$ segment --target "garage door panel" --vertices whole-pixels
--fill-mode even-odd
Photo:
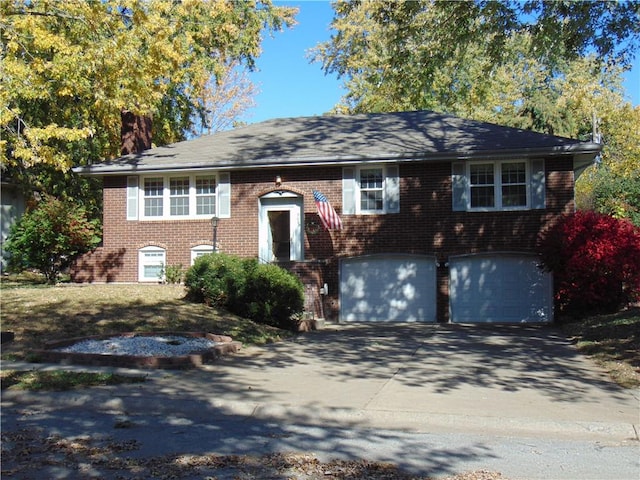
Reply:
[[[532,256],[498,255],[492,257],[484,256],[470,256],[450,260],[450,304],[452,321],[460,323],[495,322],[513,323],[526,322],[549,322],[552,318],[552,285],[551,275],[540,270],[537,266],[537,258]]]
[[[341,267],[340,289],[341,311],[341,321],[385,321],[408,322],[435,322],[435,259],[428,257],[404,256],[380,256],[378,257],[361,257],[343,260]]]

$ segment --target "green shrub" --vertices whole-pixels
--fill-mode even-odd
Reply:
[[[640,227],[640,169],[634,174],[630,174],[627,176],[616,174],[606,167],[601,167],[596,171],[594,180],[593,193],[595,209],[601,213],[610,215],[619,219],[627,219],[636,226]]]
[[[178,264],[176,265],[168,265],[163,268],[162,276],[163,276],[168,284],[178,284],[182,281],[183,273],[184,273],[182,264]]]
[[[243,297],[243,302],[240,304],[242,315],[257,322],[289,330],[293,325],[292,317],[303,310],[304,304],[304,293],[303,286],[299,279],[289,272],[275,265],[269,264],[260,264],[255,262],[245,265],[247,272],[247,279]]]
[[[203,302],[209,305],[223,308],[233,311],[230,305],[235,305],[245,282],[245,273],[242,260],[237,257],[221,253],[203,255],[197,258],[193,265],[187,272],[185,276],[185,285],[188,291],[187,296],[194,301]]]
[[[255,260],[244,260],[234,256],[219,253],[200,256],[184,276],[188,298],[214,306],[224,308],[235,314],[248,318],[258,323],[289,329],[293,326],[294,316],[302,311],[304,304],[304,294],[303,285],[297,277],[276,265],[260,264]]]
[[[30,268],[40,271],[45,277],[48,283],[55,283],[60,273],[71,264],[77,256],[97,246],[100,241],[100,229],[97,220],[88,220],[85,208],[70,201],[60,200],[51,196],[45,196],[35,208],[28,210],[13,226],[5,246],[6,251],[10,253],[9,266],[14,272]]]

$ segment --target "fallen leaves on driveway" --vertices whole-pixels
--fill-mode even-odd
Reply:
[[[119,442],[110,437],[94,438],[86,436],[71,438],[64,438],[57,435],[48,435],[37,429],[25,429],[17,431],[2,433],[2,476],[22,478],[48,478],[54,470],[59,473],[66,471],[66,478],[95,478],[125,480],[157,479],[162,480],[174,479],[229,480],[401,480],[427,480],[432,477],[415,477],[392,464],[371,462],[360,460],[322,462],[310,453],[277,453],[259,456],[245,455],[172,455],[144,458],[133,455],[127,457],[126,452],[135,452],[139,447],[136,441]],[[499,472],[475,471],[449,477],[441,480],[505,480]]]

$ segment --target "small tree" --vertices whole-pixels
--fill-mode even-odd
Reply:
[[[562,217],[559,221],[540,235],[538,246],[544,268],[554,274],[556,302],[561,312],[573,316],[580,316],[590,312],[611,312],[628,302],[637,299],[640,294],[640,229],[627,220],[616,219],[610,216],[590,211],[579,211],[574,214]]]
[[[33,268],[39,270],[45,277],[48,283],[55,283],[60,273],[71,264],[76,257],[96,246],[100,242],[99,231],[99,225],[97,220],[88,220],[85,209],[67,200],[61,200],[51,196],[45,196],[34,208],[26,212],[13,226],[5,247],[10,254],[9,267],[14,270],[22,270],[26,268]]]

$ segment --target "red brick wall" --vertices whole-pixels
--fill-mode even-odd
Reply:
[[[321,301],[326,318],[336,318],[338,311],[338,278],[339,258],[374,253],[407,253],[433,255],[443,264],[453,255],[494,251],[531,252],[534,248],[538,232],[559,214],[574,211],[572,159],[553,158],[546,162],[546,210],[502,212],[452,212],[452,203],[450,162],[400,164],[400,213],[384,215],[341,215],[344,228],[340,231],[305,233],[305,262],[291,266],[307,283],[318,289],[326,282],[329,286],[329,296]],[[104,238],[102,247],[80,259],[71,273],[75,281],[116,282],[137,282],[138,249],[148,245],[157,245],[166,248],[168,265],[181,264],[186,267],[190,264],[190,249],[197,244],[212,244],[212,228],[209,220],[155,221],[126,221],[126,177],[106,177],[104,181]],[[231,175],[231,219],[220,219],[217,236],[220,251],[247,257],[258,257],[258,223],[259,197],[274,188],[275,176],[282,176],[282,189],[290,189],[304,195],[305,221],[318,220],[312,194],[313,189],[321,190],[340,215],[342,200],[342,167],[321,167],[316,169],[304,168],[281,168],[235,171]],[[438,319],[446,320],[448,309],[448,271],[441,266],[438,270]]]
[[[138,250],[143,247],[153,245],[165,248],[167,253],[167,265],[181,264],[186,267],[190,264],[192,247],[202,244],[212,245],[212,228],[209,220],[151,221],[126,221],[126,177],[105,177],[103,184],[104,213],[103,218],[103,245],[91,253],[83,256],[72,268],[72,277],[74,281],[85,282],[136,282],[138,278]]]

